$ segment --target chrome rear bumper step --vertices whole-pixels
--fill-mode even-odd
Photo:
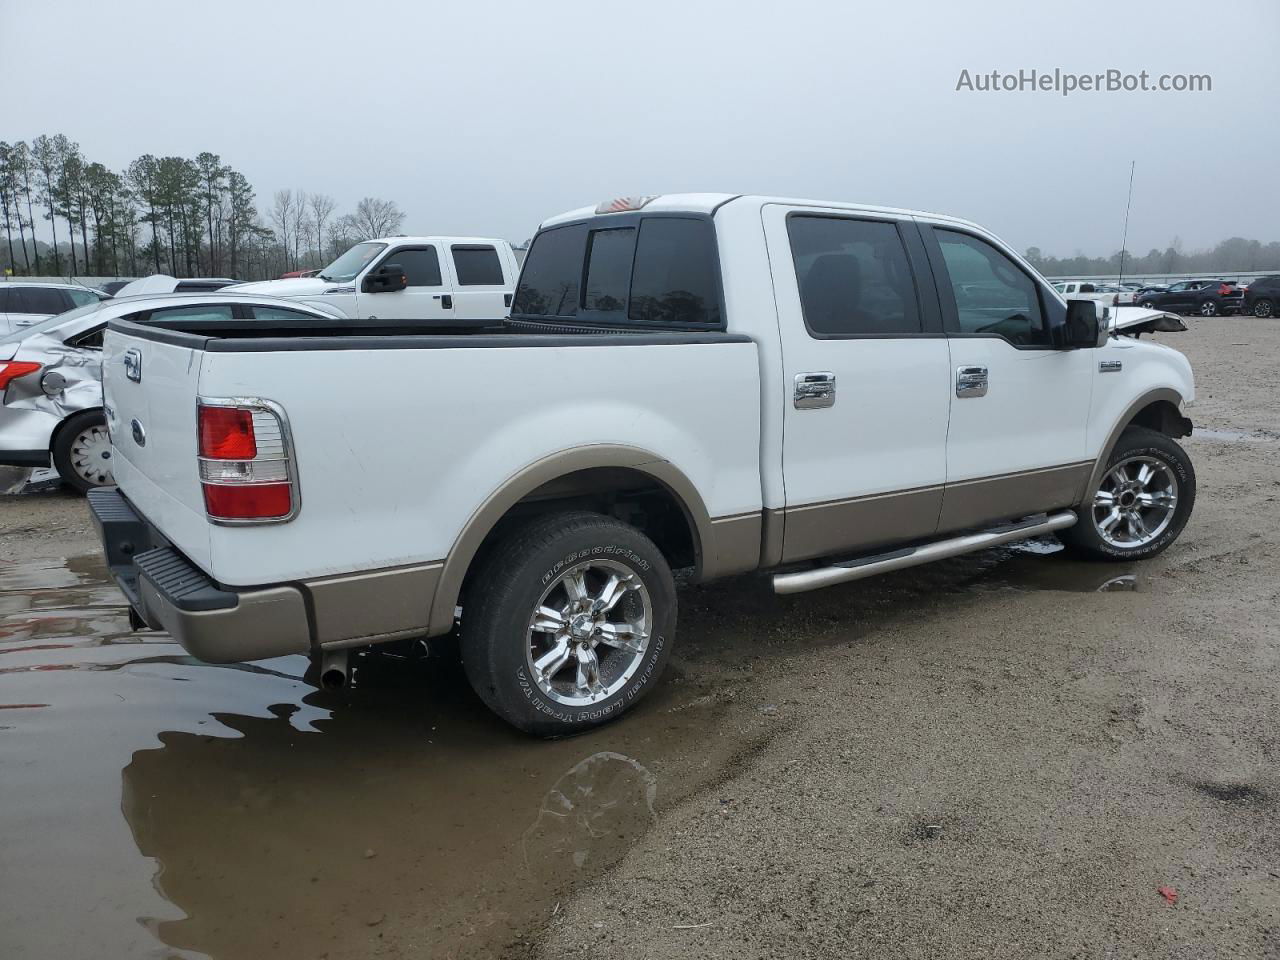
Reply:
[[[814,569],[777,574],[772,577],[774,591],[779,594],[793,594],[869,577],[885,572],[907,568],[1067,528],[1078,522],[1074,511],[1062,511],[1049,515],[1041,515],[987,530],[883,554],[854,559]]]

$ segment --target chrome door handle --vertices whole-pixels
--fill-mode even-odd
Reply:
[[[795,375],[793,401],[795,409],[804,410],[828,408],[834,406],[836,394],[836,378],[833,372],[810,372]]]
[[[957,368],[956,389],[956,397],[961,398],[972,398],[986,396],[988,388],[988,368],[979,366],[963,366]]]

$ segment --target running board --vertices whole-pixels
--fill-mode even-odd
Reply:
[[[846,561],[823,567],[774,575],[772,579],[775,593],[790,594],[804,592],[952,557],[1070,527],[1078,521],[1073,511],[1063,511],[1050,515],[1044,514],[984,531],[882,554]]]

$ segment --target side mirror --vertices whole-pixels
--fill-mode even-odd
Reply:
[[[1067,301],[1067,313],[1065,322],[1061,330],[1061,341],[1060,346],[1064,349],[1079,349],[1100,347],[1106,343],[1108,335],[1108,323],[1099,319],[1097,302],[1090,300],[1073,299]]]
[[[364,292],[372,293],[400,291],[408,286],[407,277],[403,267],[397,263],[384,263],[372,271],[365,277],[362,285]]]

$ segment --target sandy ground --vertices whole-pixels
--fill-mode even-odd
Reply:
[[[754,576],[682,591],[679,642],[665,683],[632,716],[587,736],[545,745],[516,736],[487,715],[445,670],[427,695],[405,675],[339,703],[308,690],[295,664],[248,673],[194,666],[152,635],[131,636],[98,563],[69,559],[96,549],[82,499],[61,493],[0,497],[0,560],[9,561],[0,634],[0,702],[52,707],[0,717],[0,767],[8,756],[0,839],[22,884],[0,883],[0,955],[31,956],[165,955],[231,957],[783,957],[1280,957],[1280,392],[1274,383],[1280,321],[1192,319],[1190,332],[1162,337],[1192,358],[1201,395],[1190,413],[1201,432],[1187,442],[1200,475],[1197,509],[1180,541],[1161,558],[1133,567],[1082,564],[1041,548],[995,551],[803,596],[776,597]]]

